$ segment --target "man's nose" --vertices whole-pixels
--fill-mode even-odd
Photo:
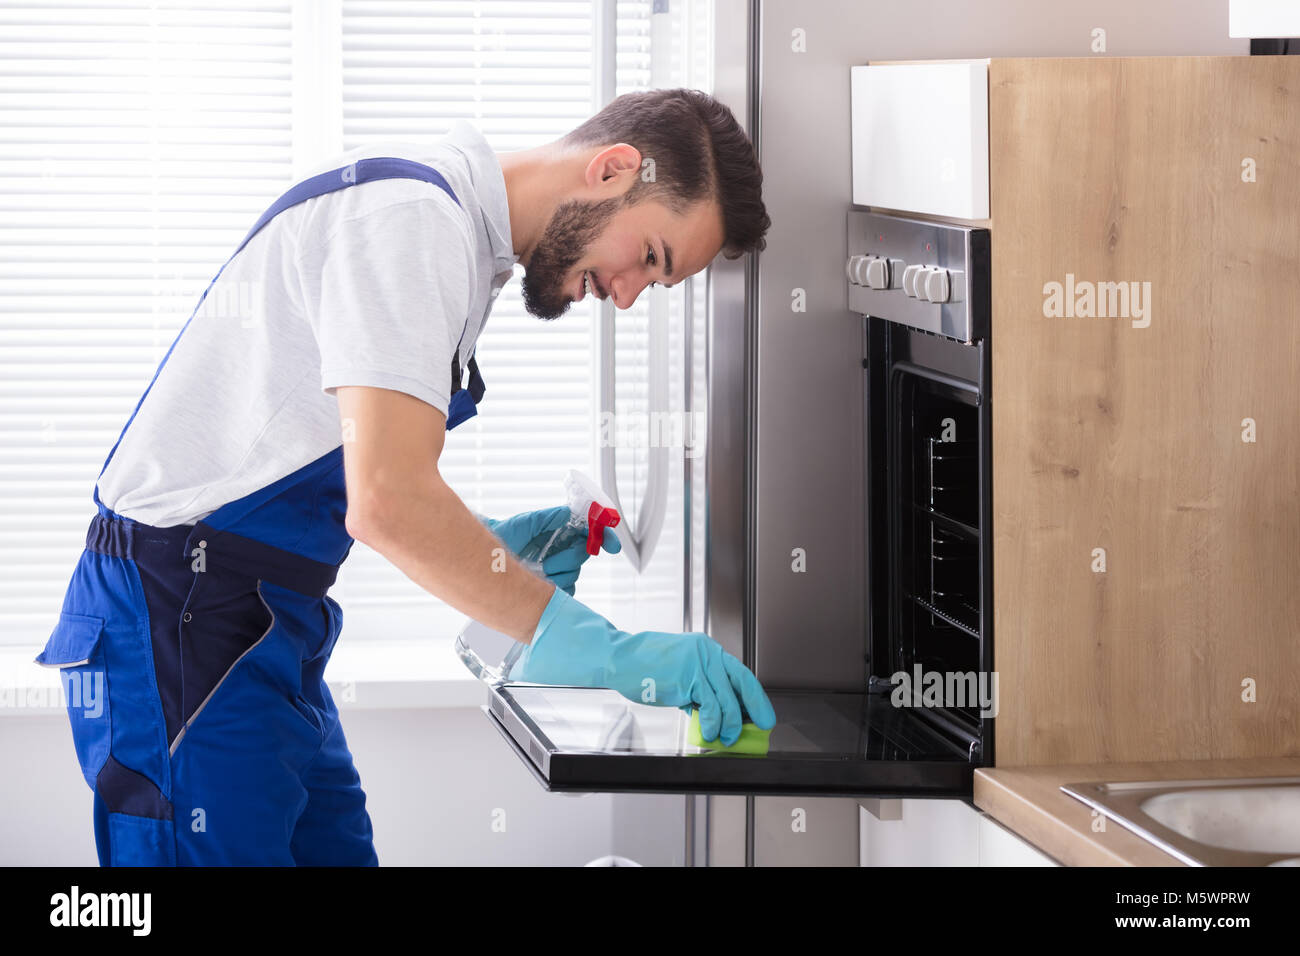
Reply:
[[[617,276],[611,279],[609,291],[617,309],[625,310],[631,307],[651,280],[643,278],[634,278],[623,276]]]

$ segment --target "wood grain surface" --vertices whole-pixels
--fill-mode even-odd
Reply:
[[[1000,697],[995,736],[997,766],[1300,755],[1300,58],[1277,56],[993,60],[990,65],[995,605],[994,642]],[[1151,284],[1147,316],[1114,316],[1045,316],[1046,284],[1073,282]],[[1243,442],[1243,419],[1255,421],[1256,441]],[[1243,681],[1254,681],[1256,702],[1243,701]],[[1255,182],[1242,181],[1246,159],[1253,160]],[[1094,549],[1105,549],[1105,570],[1098,572]]]

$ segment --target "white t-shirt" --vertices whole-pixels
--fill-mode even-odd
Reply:
[[[459,206],[438,186],[414,179],[365,181],[297,204],[272,219],[225,267],[176,344],[98,483],[101,502],[120,515],[160,528],[195,523],[223,505],[269,485],[340,446],[342,435],[334,389],[346,385],[382,387],[410,394],[447,413],[452,388],[450,366],[457,351],[464,370],[498,292],[512,274],[514,262],[504,178],[495,155],[475,127],[461,121],[436,145],[380,143],[348,151],[322,163],[304,178],[371,157],[390,156],[417,161],[438,170],[456,193]]]

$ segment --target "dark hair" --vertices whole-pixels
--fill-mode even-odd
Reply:
[[[627,205],[654,198],[679,214],[699,200],[712,199],[721,206],[724,229],[723,253],[732,260],[751,250],[762,250],[765,246],[764,235],[771,223],[761,197],[762,173],[754,147],[728,107],[706,93],[680,88],[628,93],[618,97],[559,141],[565,149],[628,143],[653,163],[653,176],[642,173],[623,198]]]

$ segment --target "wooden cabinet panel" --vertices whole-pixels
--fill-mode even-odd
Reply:
[[[999,765],[1300,755],[1300,78],[1300,60],[1289,56],[993,60],[989,73],[992,246],[995,652],[1001,703],[995,734]],[[1242,681],[1255,680],[1257,702],[1244,703]],[[1255,421],[1256,441],[1242,441],[1246,418]],[[1253,161],[1254,182],[1242,181],[1245,161]]]

